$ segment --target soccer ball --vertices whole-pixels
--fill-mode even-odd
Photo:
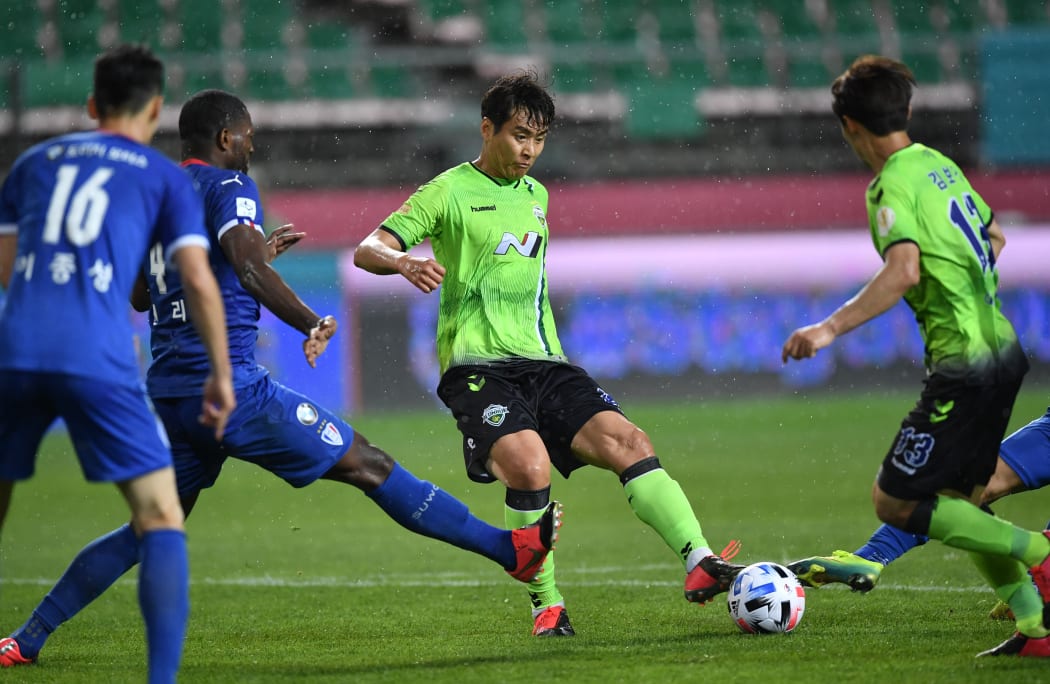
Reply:
[[[771,562],[759,562],[746,567],[735,578],[728,592],[727,604],[729,613],[740,629],[746,633],[780,633],[793,631],[800,623],[805,607],[805,592],[795,575],[784,566]]]

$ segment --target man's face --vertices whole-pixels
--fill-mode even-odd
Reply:
[[[254,130],[250,116],[245,116],[242,120],[235,122],[227,129],[228,135],[228,147],[226,151],[226,159],[225,168],[246,173],[248,172],[250,158],[254,150],[253,144]]]
[[[526,175],[542,152],[549,129],[529,122],[527,113],[519,109],[505,122],[499,131],[495,131],[492,122],[486,118],[483,122],[483,138],[487,147],[487,160],[491,171],[498,177],[510,180],[517,180]]]

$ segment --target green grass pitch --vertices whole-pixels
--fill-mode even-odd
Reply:
[[[959,682],[1050,681],[1046,663],[1007,659],[975,661],[974,654],[1008,637],[1013,627],[986,619],[994,600],[965,556],[935,542],[912,552],[885,572],[877,590],[864,596],[840,587],[810,590],[802,625],[791,635],[748,636],[737,632],[721,600],[700,608],[682,600],[682,567],[657,536],[634,518],[612,474],[589,469],[554,483],[554,494],[567,508],[558,554],[559,578],[578,637],[541,641],[530,636],[529,606],[523,588],[486,559],[402,531],[356,490],[325,481],[296,491],[262,471],[231,461],[215,489],[204,493],[189,523],[192,610],[181,682],[534,682],[887,681]],[[869,495],[872,478],[898,423],[915,399],[916,389],[883,393],[824,394],[683,404],[629,404],[627,413],[650,434],[665,466],[689,495],[713,547],[738,537],[744,545],[738,561],[778,561],[858,547],[876,526]],[[17,627],[83,544],[125,520],[125,509],[112,487],[84,484],[65,436],[54,436],[45,444],[35,479],[17,488],[0,552],[0,632]],[[144,642],[132,574],[52,637],[38,664],[0,673],[5,682],[139,682],[145,678]],[[465,500],[480,518],[502,525],[502,488],[472,484],[463,473],[453,421],[437,411],[360,418],[354,425],[412,470]],[[997,513],[1030,529],[1041,529],[1050,515],[1046,491],[1019,494],[998,504]],[[1049,388],[1027,387],[1015,407],[1012,430],[1046,411]]]

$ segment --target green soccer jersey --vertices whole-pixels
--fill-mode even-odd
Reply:
[[[468,162],[447,170],[421,187],[382,224],[409,249],[429,237],[436,260],[447,269],[441,288],[437,335],[437,349],[442,373],[451,366],[490,362],[512,358],[565,361],[548,298],[545,258],[549,232],[546,217],[548,195],[544,186],[527,176],[515,182],[493,178]]]
[[[880,174],[867,187],[867,204],[871,233],[876,248],[882,256],[892,244],[910,240],[920,248],[920,281],[903,296],[915,314],[925,345],[926,369],[973,384],[993,383],[1003,370],[1022,373],[1025,362],[1013,327],[1002,313],[997,293],[998,273],[986,228],[992,220],[992,212],[951,159],[924,145],[914,143],[890,156]]]

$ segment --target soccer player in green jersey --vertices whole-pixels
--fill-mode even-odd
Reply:
[[[1044,605],[1050,598],[1050,539],[1045,534],[1021,529],[982,510],[976,505],[996,466],[999,447],[1028,363],[1012,326],[1000,309],[996,260],[1006,241],[988,206],[972,188],[956,164],[942,154],[910,139],[907,130],[914,76],[904,64],[884,57],[866,56],[857,59],[832,85],[833,107],[847,142],[876,175],[867,188],[867,203],[872,240],[885,262],[862,290],[823,321],[794,330],[783,346],[781,360],[810,358],[840,336],[890,309],[902,296],[914,312],[924,340],[927,377],[919,402],[905,417],[876,478],[873,495],[876,514],[883,522],[969,552],[982,575],[1015,613],[1017,632],[1002,644],[981,654],[1050,657],[1050,630],[1044,622]]]
[[[725,590],[741,567],[725,561],[736,550],[733,543],[720,556],[712,552],[682,487],[663,470],[648,436],[625,417],[617,402],[582,369],[568,363],[559,341],[548,296],[545,263],[549,235],[547,190],[527,173],[542,152],[555,114],[553,99],[530,71],[501,77],[484,95],[481,105],[481,151],[478,158],[445,171],[421,187],[356,248],[355,265],[375,274],[400,274],[425,294],[440,289],[437,347],[442,375],[437,391],[454,416],[461,431],[467,475],[478,483],[501,482],[505,487],[505,522],[513,528],[538,517],[550,500],[551,464],[565,477],[582,465],[594,465],[616,473],[628,502],[639,519],[651,526],[678,556],[686,571],[685,597],[701,605]],[[553,553],[549,555],[542,571],[529,586],[533,609],[533,635],[570,637],[574,632],[555,581]],[[412,255],[407,251],[429,237],[435,258]]]

